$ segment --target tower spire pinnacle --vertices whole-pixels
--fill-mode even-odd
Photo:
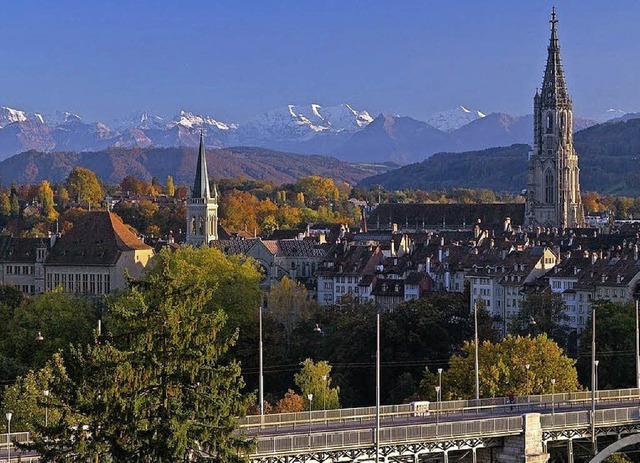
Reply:
[[[557,25],[558,21],[555,7],[553,6],[549,21],[551,25],[550,38],[548,49],[548,54],[541,94],[542,104],[550,107],[570,103],[565,81],[563,68],[560,56],[560,49],[557,30]]]
[[[198,158],[197,164],[196,173],[192,195],[192,198],[202,198],[207,199],[211,197],[209,183],[207,166],[206,161],[205,143],[204,142],[203,130],[201,128],[200,134]]]

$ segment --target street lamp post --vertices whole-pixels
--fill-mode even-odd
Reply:
[[[262,315],[263,309],[261,305],[259,308],[259,406],[261,418],[261,422],[264,416],[264,396],[263,373],[263,334]]]
[[[599,360],[595,360],[594,364],[595,366],[595,387],[596,395],[599,388],[598,372]]]
[[[323,392],[323,410],[326,410],[326,397],[327,383],[327,379],[328,379],[327,375],[322,375],[323,385],[324,385]]]
[[[436,423],[438,426],[439,422],[440,401],[441,388],[440,385],[435,387],[436,393],[436,413],[435,411],[436,417]],[[437,429],[436,427],[436,431],[437,433]]]
[[[636,387],[640,390],[640,333],[639,306],[639,302],[636,298],[635,305],[635,309],[636,331],[636,340],[635,338],[636,344]]]
[[[437,372],[438,372],[439,381],[438,384],[440,388],[441,392],[442,390],[442,376],[443,370],[442,368],[438,368]],[[440,392],[441,396],[442,396],[442,391],[441,394]]]
[[[592,304],[592,341],[591,346],[592,350],[591,369],[591,387],[592,391],[591,418],[591,426],[593,450],[594,454],[596,453],[597,443],[595,432],[596,397],[596,357],[596,311],[594,306]]]
[[[11,424],[12,414],[11,412],[7,412],[5,416],[7,421],[7,429],[8,433],[7,437],[7,441],[8,447],[7,445],[8,462],[12,461],[11,460]]]
[[[555,413],[555,386],[556,380],[554,377],[552,380],[551,378],[552,390],[552,415],[556,414]]]
[[[45,390],[44,389],[43,394],[45,398],[45,427],[49,426],[48,425],[48,402],[49,390]]]
[[[312,407],[313,393],[308,393],[307,397],[309,401],[309,447],[311,447],[311,440],[312,420]]]
[[[380,314],[379,310],[376,314],[376,424],[375,437],[376,443],[375,454],[375,463],[379,463],[380,447]]]
[[[526,374],[526,392],[528,398],[530,394],[529,375],[530,364],[526,364],[525,366]]]
[[[475,356],[475,397],[476,401],[479,400],[479,370],[478,347],[478,314],[477,316],[478,309],[478,305],[477,300],[474,304],[474,334]]]

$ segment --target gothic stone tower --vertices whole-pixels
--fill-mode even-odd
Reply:
[[[541,226],[567,228],[583,226],[584,221],[579,184],[578,156],[573,146],[572,102],[568,95],[560,55],[560,49],[557,34],[557,20],[554,8],[551,15],[551,35],[545,72],[541,92],[536,91],[534,98],[534,150],[529,162],[528,177],[528,185],[525,210],[525,221],[528,226]]]
[[[195,246],[208,245],[210,241],[218,239],[217,231],[218,223],[218,217],[217,213],[218,207],[217,196],[217,191],[214,184],[212,196],[210,189],[206,161],[204,139],[201,131],[200,137],[199,150],[196,173],[193,190],[187,205],[186,244]]]

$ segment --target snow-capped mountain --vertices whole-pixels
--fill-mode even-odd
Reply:
[[[333,155],[347,161],[387,161],[410,162],[423,159],[438,151],[460,151],[507,145],[513,143],[531,143],[532,116],[513,116],[505,114],[486,114],[462,106],[433,115],[426,123],[408,117],[381,115],[374,120],[367,111],[354,109],[351,105],[345,103],[332,106],[290,104],[254,117],[244,124],[231,123],[212,116],[183,110],[173,117],[165,117],[146,111],[139,111],[127,117],[107,122],[86,122],[77,114],[67,111],[58,111],[47,116],[7,107],[0,107],[0,160],[21,152],[32,150],[44,152],[67,151],[96,151],[111,147],[143,148],[156,147],[193,147],[198,146],[200,131],[203,131],[207,147],[250,146],[304,154],[318,154]],[[596,122],[575,117],[574,130],[579,130]],[[623,118],[638,118],[639,114],[626,114]],[[607,112],[612,116],[618,113],[614,110]]]
[[[485,117],[485,113],[477,110],[471,110],[461,105],[453,109],[436,113],[429,117],[426,122],[433,127],[446,132],[452,132],[473,121]]]
[[[597,117],[598,122],[606,122],[615,119],[623,117],[627,114],[625,111],[618,109],[613,108],[609,108]]]
[[[373,119],[367,111],[357,111],[347,104],[325,107],[317,104],[303,105],[290,105],[270,111],[252,119],[240,128],[239,135],[240,139],[255,140],[276,136],[283,139],[296,138],[301,136],[309,138],[319,133],[352,133],[368,125]]]
[[[26,122],[28,121],[38,123],[44,123],[44,119],[42,115],[37,113],[32,114],[21,110],[14,109],[9,107],[4,106],[0,108],[0,128],[4,127],[10,124],[20,122]]]
[[[191,112],[183,110],[172,120],[167,123],[166,128],[171,128],[177,125],[189,128],[204,128],[208,126],[225,131],[236,129],[238,125],[221,122],[209,116],[203,115],[197,115]]]

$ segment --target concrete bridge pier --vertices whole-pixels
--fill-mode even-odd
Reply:
[[[543,446],[541,422],[539,413],[532,413],[523,415],[524,427],[524,431],[521,435],[506,437],[504,440],[504,445],[501,449],[497,451],[496,458],[497,463],[545,463],[549,460],[549,455],[545,450]]]

